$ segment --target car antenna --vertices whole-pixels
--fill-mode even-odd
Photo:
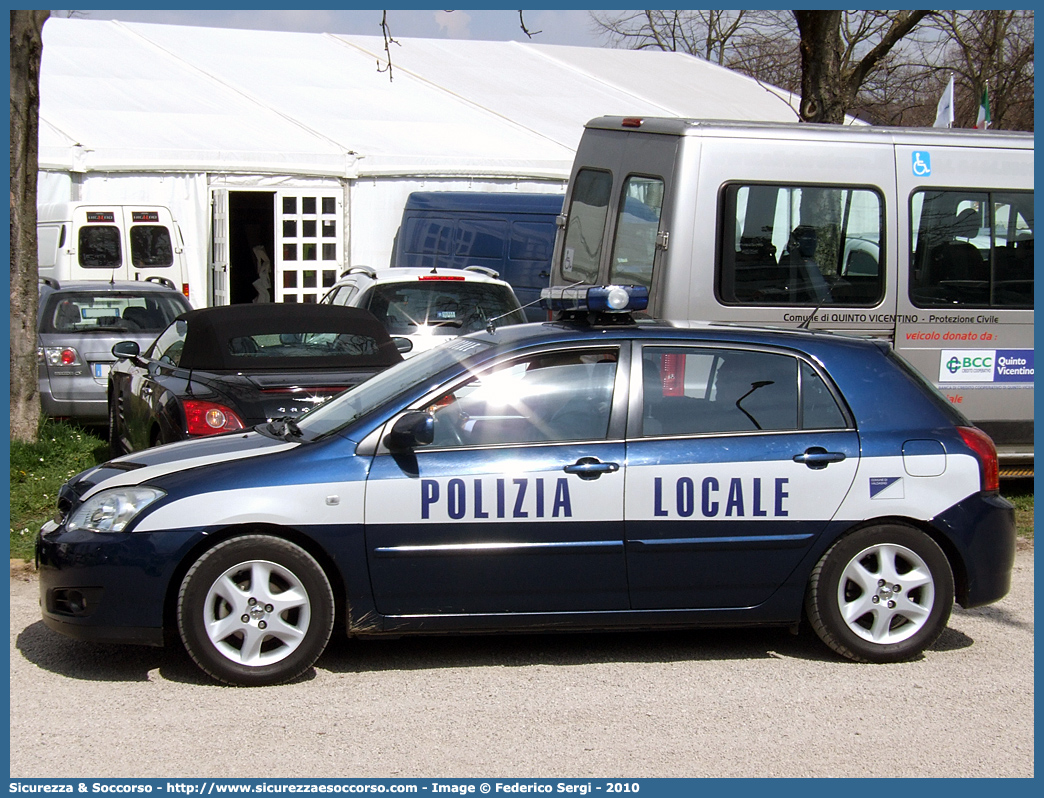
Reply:
[[[826,303],[833,301],[832,294],[834,284],[830,284],[828,288],[826,295],[806,318],[798,327],[797,329],[807,330],[810,329],[809,325]]]
[[[497,316],[487,320],[486,331],[491,334],[495,333],[497,328],[496,323],[497,321],[510,315],[516,311],[512,311]],[[539,297],[537,299],[520,306],[519,310],[525,311],[526,309],[538,304],[542,301]],[[564,287],[571,288],[585,284],[583,280]]]
[[[514,311],[508,312],[510,313],[503,314],[487,319],[485,329],[487,333],[494,334],[497,329],[497,322],[501,319],[513,313]],[[540,301],[538,300],[535,301],[520,307],[521,311]]]

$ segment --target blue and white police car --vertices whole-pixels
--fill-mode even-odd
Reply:
[[[468,631],[660,628],[705,625],[798,625],[803,613],[826,645],[854,661],[891,662],[917,657],[945,628],[954,600],[968,608],[998,601],[1009,589],[1015,542],[1013,507],[999,495],[995,447],[885,344],[826,333],[636,322],[627,311],[641,306],[641,289],[571,287],[549,291],[558,321],[500,328],[463,336],[392,368],[299,418],[207,439],[180,442],[116,459],[75,476],[61,491],[57,517],[42,530],[37,547],[43,620],[52,629],[82,640],[161,644],[171,631],[203,670],[222,683],[261,685],[290,680],[314,665],[337,622],[350,636]]]

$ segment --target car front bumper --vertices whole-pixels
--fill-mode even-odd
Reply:
[[[168,587],[175,576],[174,572],[186,552],[204,538],[200,531],[101,534],[80,531],[70,532],[50,523],[44,525],[36,544],[42,619],[49,628],[74,639],[103,643],[133,643],[162,646],[164,638],[164,613]]]

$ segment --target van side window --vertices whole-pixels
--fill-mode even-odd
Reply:
[[[914,304],[924,308],[943,306],[1033,308],[1033,192],[996,192],[968,189],[964,190],[927,190],[915,192],[911,198],[910,298]]]
[[[461,268],[476,262],[481,266],[481,259],[492,259],[499,261],[503,259],[504,242],[508,235],[508,224],[506,220],[499,219],[469,218],[465,217],[460,219],[455,236],[454,253],[459,261],[453,264]]]
[[[597,281],[612,184],[612,176],[609,172],[583,168],[575,176],[567,217],[562,265],[563,276],[569,281],[593,283]]]
[[[722,194],[722,209],[719,216],[720,254],[717,288],[718,297],[724,304],[792,306],[817,306],[824,303],[858,306],[875,306],[884,296],[885,284],[882,245],[884,238],[883,199],[875,189],[840,186],[752,185],[727,185]]]
[[[406,221],[401,235],[404,252],[420,256],[413,266],[432,268],[439,265],[439,256],[450,256],[455,226],[454,220],[448,217],[429,217],[427,218],[412,218]]]
[[[651,288],[654,259],[664,193],[664,183],[661,178],[637,176],[629,176],[624,184],[613,248],[613,256],[609,278],[610,283],[639,285]]]
[[[554,239],[554,227],[545,223],[531,222],[513,222],[511,226],[511,237],[509,245],[509,260],[530,260],[546,262],[550,262],[553,253]]]
[[[80,266],[87,268],[111,269],[122,267],[122,254],[119,228],[107,225],[89,225],[80,228],[78,239],[78,257]]]
[[[135,267],[168,267],[174,265],[173,250],[170,233],[166,226],[160,225],[132,225],[130,233],[131,261]]]

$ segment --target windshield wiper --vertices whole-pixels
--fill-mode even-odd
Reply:
[[[259,425],[258,429],[263,429],[266,435],[288,441],[294,438],[302,438],[303,433],[296,421],[292,418],[284,418],[280,419],[275,419],[263,425]]]

